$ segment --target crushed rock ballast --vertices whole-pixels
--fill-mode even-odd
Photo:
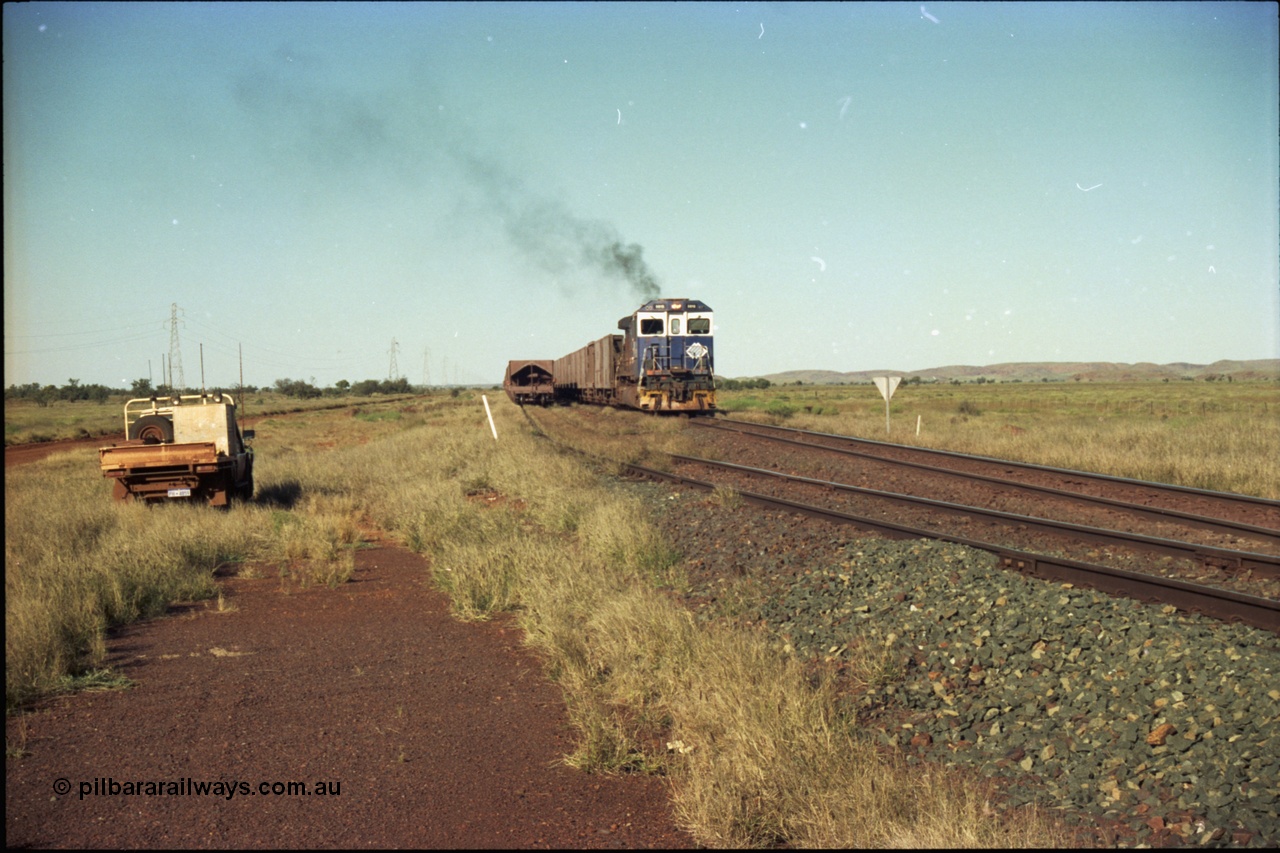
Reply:
[[[1098,815],[1131,826],[1134,842],[1272,846],[1280,841],[1280,638],[1267,632],[1001,570],[990,553],[930,540],[893,541],[860,536],[855,530],[744,505],[723,507],[702,494],[637,483],[635,487],[656,509],[657,522],[686,557],[692,587],[687,598],[702,618],[734,618],[770,632],[779,648],[805,658],[837,665],[857,648],[883,650],[888,676],[849,697],[867,734],[916,758],[966,767],[1002,780],[1011,802],[1040,802],[1080,816]]]

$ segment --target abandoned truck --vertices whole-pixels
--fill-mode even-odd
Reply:
[[[255,435],[252,430],[241,431],[237,423],[235,404],[228,396],[218,393],[173,397],[130,399],[124,407],[126,441],[99,448],[101,474],[114,480],[113,497],[118,500],[165,501],[169,500],[202,501],[215,507],[227,506],[233,498],[248,501],[253,495],[253,450],[245,443]]]

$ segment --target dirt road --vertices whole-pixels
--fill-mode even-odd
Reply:
[[[428,587],[424,560],[392,544],[359,551],[354,579],[336,590],[282,591],[279,579],[225,579],[227,612],[218,612],[214,601],[182,606],[169,617],[123,628],[108,639],[110,666],[136,683],[131,689],[54,698],[6,723],[8,744],[22,753],[6,760],[6,843],[12,847],[688,847],[693,841],[672,822],[662,779],[587,775],[560,763],[573,744],[558,688],[546,680],[509,619],[466,625],[449,617],[446,598]],[[309,795],[273,793],[273,784],[305,782]],[[219,782],[225,786],[208,794],[194,793],[196,787]]]
[[[122,434],[83,439],[74,439],[5,446],[5,467],[33,462],[45,458],[54,453],[86,448],[95,448],[124,440],[124,436]]]

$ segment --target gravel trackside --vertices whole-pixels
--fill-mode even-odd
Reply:
[[[651,502],[667,536],[688,558],[692,589],[687,603],[704,618],[728,618],[766,633],[778,647],[839,674],[858,647],[883,650],[889,663],[887,682],[847,693],[867,736],[916,760],[935,762],[1000,782],[1010,803],[1037,802],[1057,809],[1072,822],[1109,827],[1101,845],[1169,845],[1275,846],[1280,840],[1280,638],[1267,632],[999,570],[994,556],[965,547],[926,540],[888,541],[815,519],[740,504],[727,507],[703,492],[633,483],[633,491]]]

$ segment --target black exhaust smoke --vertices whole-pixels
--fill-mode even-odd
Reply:
[[[572,213],[558,203],[539,198],[527,190],[520,181],[491,162],[483,162],[472,153],[458,158],[468,176],[483,195],[483,204],[496,214],[510,243],[525,257],[547,272],[558,275],[579,271],[600,275],[627,285],[636,295],[646,300],[661,295],[657,279],[644,259],[642,246],[626,242],[613,224],[598,220],[587,220]]]
[[[333,187],[335,182],[375,190],[383,182],[418,184],[431,180],[440,153],[456,163],[465,185],[477,195],[472,201],[486,218],[497,218],[510,244],[529,261],[554,276],[579,272],[620,282],[645,300],[659,296],[659,286],[638,245],[626,242],[611,223],[581,218],[541,193],[529,189],[519,177],[497,160],[479,155],[475,142],[441,120],[444,111],[421,112],[421,106],[434,100],[416,90],[411,103],[402,103],[393,93],[348,91],[331,77],[338,71],[321,57],[303,55],[282,46],[268,62],[256,64],[231,80],[233,96],[262,132],[260,142],[267,151],[281,150],[275,161],[299,187]]]

